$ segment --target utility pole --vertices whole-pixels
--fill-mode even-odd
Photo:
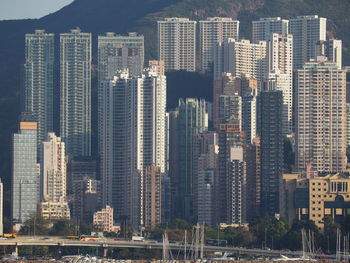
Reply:
[[[186,256],[187,250],[186,252],[187,246],[187,230],[185,230],[185,236],[184,241],[185,239],[184,250],[184,260],[186,260],[187,254]]]
[[[200,239],[200,259],[203,259],[204,257],[204,238],[205,240],[204,233],[204,222],[201,226]]]

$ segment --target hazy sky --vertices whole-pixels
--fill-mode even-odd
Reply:
[[[35,18],[39,18],[60,9],[61,8],[70,3],[74,0],[0,0],[0,20],[9,19]]]

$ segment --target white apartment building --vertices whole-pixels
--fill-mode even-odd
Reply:
[[[239,21],[231,18],[221,17],[213,17],[211,18],[207,18],[207,20],[203,20],[199,21],[199,55],[200,63],[199,68],[203,71],[213,70],[214,48],[217,42],[222,42],[228,38],[233,38],[237,40],[239,39]]]
[[[271,18],[260,18],[260,20],[252,22],[252,41],[253,43],[257,43],[260,41],[266,41],[270,39],[271,34],[275,33],[284,35],[288,34],[289,30],[288,25],[289,25],[289,21],[284,19],[281,19],[281,17],[273,17]]]
[[[60,34],[60,73],[61,93],[60,116],[60,131],[62,139],[66,144],[66,154],[71,157],[78,156],[91,156],[91,33],[82,33],[78,27],[69,33]]]
[[[281,90],[283,93],[283,130],[283,135],[291,134],[292,130],[293,98],[293,35],[282,35],[274,33],[270,35],[268,42],[268,66],[267,85],[269,90]]]
[[[38,136],[37,139],[38,157],[40,159],[41,143],[46,137],[47,133],[53,130],[53,77],[54,55],[54,34],[49,34],[42,30],[35,30],[35,34],[25,34],[25,57],[24,72],[25,102],[25,112],[31,112],[37,122],[38,128],[37,132]]]
[[[290,20],[289,27],[289,33],[293,35],[293,61],[294,69],[302,69],[305,63],[315,56],[315,48],[317,41],[326,41],[326,29],[327,19],[320,17],[317,15],[311,15],[309,16],[299,16],[296,18]]]
[[[217,44],[215,48],[214,57],[214,80],[220,78],[224,72],[230,73],[235,77],[240,77],[244,74],[249,76],[262,82],[265,78],[267,69],[267,45],[266,41],[260,41],[258,44],[252,43],[248,40],[237,40],[230,38],[222,42]]]
[[[166,77],[157,75],[153,71],[145,70],[141,76],[131,76],[126,72],[118,72],[113,80],[104,82],[103,102],[102,135],[99,145],[101,162],[101,172],[103,183],[103,204],[113,206],[118,221],[125,217],[134,225],[139,225],[142,217],[142,186],[144,169],[148,166],[154,165],[160,167],[161,173],[165,172],[166,160]]]
[[[174,18],[166,18],[162,21],[158,21],[158,59],[164,61],[166,71],[179,70],[192,71],[193,73],[196,69],[196,21],[192,21],[187,18]]]
[[[283,101],[282,112],[282,116],[283,136],[291,134],[292,130],[292,113],[293,107],[292,103],[293,99],[293,89],[291,83],[291,78],[289,74],[282,74],[278,71],[271,71],[268,75],[266,81],[266,90],[277,90],[282,91]]]
[[[326,57],[318,57],[318,60],[313,60],[305,64],[303,68],[297,71],[296,108],[296,166],[299,171],[305,171],[307,166],[311,164],[311,168],[316,171],[333,172],[338,172],[346,170],[346,74],[345,70],[338,69],[337,63],[327,61]]]
[[[106,35],[98,36],[98,84],[99,82],[98,91],[98,140],[102,139],[101,123],[103,115],[103,82],[107,80],[113,79],[113,78],[117,71],[124,70],[128,70],[130,75],[141,75],[144,65],[144,36],[133,32],[128,33],[128,35],[118,35],[112,32],[107,32]]]
[[[41,201],[60,202],[66,200],[67,188],[67,167],[65,155],[65,143],[61,141],[61,138],[56,136],[55,133],[48,133],[47,138],[42,144],[42,155],[40,168],[41,168]]]

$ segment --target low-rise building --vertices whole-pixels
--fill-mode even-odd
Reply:
[[[67,202],[63,201],[64,202],[40,202],[38,205],[38,214],[45,219],[56,220],[69,220],[70,218],[70,210]]]
[[[94,213],[93,220],[93,224],[98,230],[106,232],[117,232],[121,229],[120,228],[119,226],[114,226],[113,222],[113,208],[107,205],[106,207],[101,210]]]
[[[303,220],[304,219],[315,221],[316,226],[323,230],[324,226],[324,217],[332,217],[334,221],[339,223],[345,220],[346,216],[350,216],[350,177],[344,174],[339,173],[324,176],[304,177],[297,174],[284,174],[282,178],[281,201],[281,214],[291,222],[295,219]]]

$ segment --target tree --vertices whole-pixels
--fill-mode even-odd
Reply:
[[[77,224],[73,223],[75,222],[71,220],[61,220],[54,222],[53,226],[50,232],[50,235],[59,236],[64,236],[78,234],[77,232],[78,228]]]
[[[322,247],[323,247],[325,251],[334,251],[336,250],[337,230],[341,228],[341,225],[334,222],[333,218],[330,216],[325,216],[323,222],[324,220],[324,237]]]
[[[225,238],[228,242],[228,244],[235,246],[246,247],[251,245],[255,243],[256,242],[256,238],[253,233],[252,233],[247,229],[243,227],[239,227],[235,228],[229,227],[224,230]]]
[[[50,221],[41,217],[42,216],[32,216],[31,218],[27,220],[21,228],[19,232],[19,234],[26,235],[48,235],[50,231],[51,225]]]
[[[288,222],[283,219],[279,219],[279,220],[272,216],[265,215],[261,217],[254,219],[250,226],[250,230],[257,238],[257,242],[263,246],[267,247],[271,246],[273,248],[281,248],[282,243],[281,242],[283,238],[290,228]]]
[[[323,240],[323,236],[319,231],[319,230],[314,221],[308,220],[295,220],[292,225],[291,229],[286,234],[283,239],[282,242],[283,247],[286,248],[293,250],[298,250],[302,248],[302,239],[301,230],[304,229],[307,233],[309,232],[314,233],[315,241],[319,241],[319,245],[321,245],[321,241]]]

